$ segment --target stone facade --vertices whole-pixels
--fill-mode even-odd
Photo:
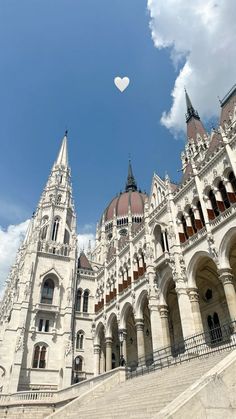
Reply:
[[[235,286],[236,262],[236,85],[221,102],[222,109],[219,127],[207,133],[187,94],[187,143],[181,156],[183,173],[180,185],[173,184],[167,175],[164,180],[154,173],[149,197],[138,190],[130,163],[125,191],[113,200],[104,212],[97,227],[95,249],[89,249],[86,256],[82,251],[78,259],[76,236],[76,218],[73,203],[67,154],[67,137],[65,137],[23,244],[19,250],[16,262],[11,271],[1,305],[0,322],[0,383],[3,392],[11,392],[27,389],[62,388],[80,380],[102,373],[125,363],[134,368],[141,364],[152,362],[154,352],[164,347],[170,347],[190,336],[208,332],[214,345],[220,343],[226,323],[234,330],[236,317],[236,297]]]

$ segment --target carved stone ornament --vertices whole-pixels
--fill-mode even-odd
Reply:
[[[24,291],[24,297],[26,300],[30,292],[30,287],[29,283],[26,283]]]
[[[210,232],[207,237],[208,244],[209,248],[209,252],[212,257],[215,261],[218,261],[218,254],[215,244],[214,238],[212,234]]]
[[[17,352],[21,350],[23,350],[24,344],[24,339],[25,327],[23,326],[17,338],[15,350],[15,352]]]
[[[214,169],[213,172],[214,180],[218,175],[218,173],[216,169]]]
[[[71,288],[68,288],[67,293],[67,302],[70,303],[72,298],[72,293]]]
[[[71,337],[70,337],[67,342],[65,348],[65,356],[67,357],[72,351],[72,342]]]
[[[209,183],[208,184],[208,179],[206,178],[204,178],[204,183],[205,187],[207,187]]]

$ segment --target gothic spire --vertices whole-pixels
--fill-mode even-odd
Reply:
[[[135,191],[137,190],[137,186],[133,173],[132,169],[131,160],[129,160],[128,171],[128,173],[126,185],[126,192],[130,191]]]
[[[65,131],[65,134],[63,138],[61,146],[57,159],[55,163],[56,165],[61,166],[67,167],[68,165],[68,159],[67,142],[67,131]]]
[[[185,95],[187,111],[186,116],[186,123],[188,123],[188,122],[192,117],[198,120],[200,120],[200,118],[197,111],[194,108],[192,104],[186,89],[185,90]]]

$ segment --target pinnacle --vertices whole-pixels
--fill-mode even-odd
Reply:
[[[61,166],[61,165],[67,167],[68,165],[68,159],[67,142],[67,131],[66,131],[62,141],[61,147],[55,164]]]

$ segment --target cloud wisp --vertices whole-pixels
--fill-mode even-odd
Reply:
[[[162,124],[175,133],[182,131],[185,127],[184,113],[185,109],[184,86],[188,90],[195,106],[202,117],[207,119],[219,115],[219,104],[216,96],[223,97],[236,81],[236,9],[234,0],[197,0],[193,2],[186,2],[186,0],[147,0],[148,8],[151,18],[150,25],[154,44],[158,49],[169,48],[171,52],[171,58],[177,74],[172,93],[173,102],[170,110],[163,113],[161,120]]]
[[[15,260],[17,251],[26,233],[29,222],[29,220],[28,220],[16,225],[10,225],[4,230],[0,225],[0,300],[1,298],[1,293],[3,290],[5,282],[8,276],[9,271],[11,266]]]
[[[10,225],[4,230],[0,225],[0,301],[2,296],[6,279],[7,279],[10,269],[15,260],[17,251],[26,233],[28,225],[30,220],[25,221],[15,225]],[[83,250],[87,251],[90,242],[93,249],[95,242],[95,236],[92,231],[93,231],[93,225],[86,225],[81,229],[81,233],[77,235],[78,241],[78,247],[79,251]]]

